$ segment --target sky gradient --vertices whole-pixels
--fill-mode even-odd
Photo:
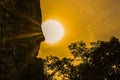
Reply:
[[[40,52],[39,57],[44,57],[49,55],[53,55],[61,57],[71,57],[70,52],[67,47],[70,43],[83,40],[87,42],[89,42],[99,40],[108,40],[111,36],[115,36],[118,38],[120,38],[120,0],[41,0],[42,17],[42,21],[44,22],[51,19],[59,21],[62,25],[64,29],[65,33],[64,36],[61,41],[60,41],[56,44],[51,45],[44,42],[41,44],[41,48]]]

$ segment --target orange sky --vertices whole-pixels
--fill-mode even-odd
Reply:
[[[106,40],[110,38],[112,36],[116,36],[119,38],[120,32],[119,34],[120,26],[120,1],[118,0],[41,0],[42,17],[42,21],[44,22],[47,20],[53,19],[59,21],[62,25],[65,31],[65,34],[61,41],[60,41],[56,44],[51,45],[44,42],[41,45],[41,47],[39,57],[44,57],[50,55],[55,55],[61,57],[71,57],[70,53],[67,47],[71,42],[79,41],[83,40],[87,42],[99,40]]]

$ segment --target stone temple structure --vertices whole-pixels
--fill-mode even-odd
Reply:
[[[32,65],[31,60],[32,62],[35,58],[35,62],[37,60],[36,57],[40,48],[40,44],[43,40],[44,42],[44,37],[42,33],[41,26],[41,16],[40,1],[38,0],[1,0],[0,3],[0,80],[19,80],[19,79],[22,74],[23,74],[25,70],[28,66],[28,65]],[[20,80],[24,80],[25,79],[20,79]],[[25,80],[27,80],[26,78]],[[31,80],[33,80],[32,78]],[[42,78],[41,80],[43,80]]]

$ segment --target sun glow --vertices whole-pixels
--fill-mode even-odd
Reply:
[[[45,21],[42,25],[42,30],[45,37],[45,41],[48,43],[53,44],[58,42],[59,41],[60,41],[64,34],[64,31],[62,26],[58,21],[54,20],[47,20],[49,21]]]

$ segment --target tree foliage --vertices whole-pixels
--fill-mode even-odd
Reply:
[[[47,80],[56,80],[60,77],[62,77],[62,79],[58,79],[59,80],[120,80],[120,42],[117,38],[113,37],[108,41],[103,41],[91,42],[91,47],[88,48],[85,42],[82,41],[73,43],[69,46],[68,45],[69,49],[74,57],[73,59],[69,58],[65,58],[59,59],[58,57],[54,56],[49,56],[45,59],[44,60],[45,62],[44,67],[45,73],[49,79]],[[75,61],[81,62],[79,64],[75,65]],[[55,78],[56,74],[57,76],[57,78]]]

